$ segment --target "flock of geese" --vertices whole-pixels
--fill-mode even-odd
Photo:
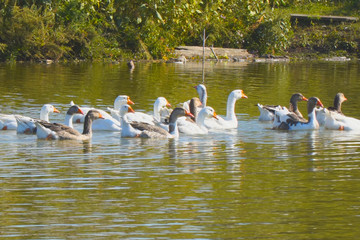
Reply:
[[[89,140],[92,136],[92,131],[102,130],[121,132],[121,137],[164,138],[177,138],[181,134],[195,135],[206,134],[211,130],[234,129],[238,128],[238,121],[235,112],[235,105],[237,100],[247,97],[242,90],[234,90],[229,94],[227,102],[226,116],[222,117],[216,114],[215,110],[207,104],[207,91],[205,85],[200,84],[195,87],[199,95],[183,103],[178,107],[171,109],[170,103],[163,97],[158,97],[154,103],[153,114],[148,114],[134,111],[130,105],[134,104],[128,95],[119,95],[114,102],[114,108],[107,108],[108,112],[99,109],[80,107],[72,102],[66,114],[64,123],[49,123],[49,114],[60,112],[53,106],[46,103],[40,110],[40,120],[20,115],[10,114],[0,114],[0,130],[16,130],[18,134],[36,134],[37,138],[51,140]],[[334,101],[334,106],[325,108],[317,97],[306,98],[300,93],[296,93],[291,96],[289,108],[278,105],[267,105],[257,104],[260,112],[259,121],[272,121],[272,129],[289,130],[317,129],[322,126],[327,129],[346,130],[360,130],[360,120],[345,116],[341,110],[342,103],[347,99],[341,92],[336,95]],[[299,101],[307,101],[308,118],[304,119],[298,108]],[[73,123],[83,123],[83,133],[74,129]]]

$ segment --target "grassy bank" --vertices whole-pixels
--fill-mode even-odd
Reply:
[[[201,36],[205,28],[207,35],[207,45],[217,47],[244,48],[260,56],[265,54],[288,55],[295,57],[316,57],[320,55],[347,56],[356,57],[360,56],[360,23],[332,25],[312,24],[305,26],[290,23],[290,13],[297,13],[320,15],[338,15],[360,17],[360,3],[356,0],[258,0],[251,1],[239,0],[213,1],[198,0],[190,1],[134,0],[88,0],[31,0],[25,1],[9,0],[0,2],[0,61],[42,61],[46,59],[57,61],[90,60],[124,60],[129,59],[166,60],[174,56],[174,48],[181,45],[202,46]]]

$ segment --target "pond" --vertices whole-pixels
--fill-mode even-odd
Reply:
[[[348,131],[317,130],[292,132],[271,130],[271,123],[258,121],[257,103],[288,105],[291,93],[300,92],[307,97],[318,96],[326,107],[332,105],[336,92],[343,92],[348,99],[343,105],[343,113],[360,119],[360,64],[356,62],[241,63],[206,63],[204,81],[209,95],[208,105],[213,106],[219,115],[225,115],[227,96],[233,89],[243,89],[248,98],[237,100],[236,109],[239,125],[237,129],[210,133],[204,136],[181,135],[178,140],[161,140],[121,138],[119,132],[97,131],[90,142],[37,140],[35,135],[22,135],[10,130],[0,132],[0,227],[1,237],[7,239],[356,239],[360,237],[360,133]],[[155,63],[138,63],[132,72],[125,63],[115,64],[20,64],[0,64],[0,113],[15,113],[37,118],[42,104],[52,103],[62,113],[50,115],[50,122],[62,122],[71,100],[82,106],[91,106],[106,110],[118,95],[125,94],[131,97],[135,111],[150,112],[156,97],[163,96],[174,106],[197,95],[193,86],[203,82],[202,63],[171,64]],[[299,103],[300,110],[306,117],[306,103]],[[78,124],[74,127],[81,130],[82,126]]]

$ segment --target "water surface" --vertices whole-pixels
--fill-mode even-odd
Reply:
[[[177,140],[121,139],[119,133],[95,132],[91,142],[62,141],[44,141],[30,135],[17,135],[15,131],[0,131],[0,227],[1,237],[5,239],[354,239],[360,238],[360,152],[360,133],[323,130],[298,132],[274,131],[270,129],[271,123],[259,123],[256,103],[288,105],[291,93],[300,92],[307,97],[318,96],[326,106],[331,106],[336,93],[342,91],[349,100],[343,104],[343,113],[360,119],[360,81],[360,64],[354,63],[307,62],[303,63],[206,63],[205,83],[209,94],[208,102],[220,115],[224,115],[227,96],[233,89],[243,89],[249,98],[239,100],[236,105],[239,127],[233,130],[211,133],[205,136],[182,136]],[[116,95],[127,94],[135,103],[134,110],[151,112],[153,103],[158,96],[165,96],[173,106],[197,95],[193,86],[203,82],[201,63],[178,64],[138,63],[132,73],[125,64],[79,64],[0,64],[0,108],[2,113],[13,113],[37,117],[42,104],[51,103],[63,113],[50,115],[51,121],[62,122],[71,100],[83,106],[92,106],[103,109],[111,107]],[[300,110],[306,115],[306,103],[300,103]],[[75,127],[81,131],[81,125]]]

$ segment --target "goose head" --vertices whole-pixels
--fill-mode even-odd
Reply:
[[[218,120],[217,114],[216,114],[215,110],[211,107],[208,106],[204,108],[199,112],[199,115],[205,116],[207,118],[214,118]]]
[[[88,118],[92,120],[100,119],[104,119],[104,118],[99,111],[92,109],[91,111],[90,109],[86,115],[86,118]]]
[[[196,118],[198,113],[197,109],[202,106],[202,104],[199,98],[195,97],[191,99],[189,105],[190,113],[192,113],[194,117],[192,117],[190,118],[194,121],[196,121]]]
[[[84,115],[83,111],[82,111],[78,105],[72,105],[68,110],[66,114],[69,115],[79,114]]]
[[[199,98],[195,97],[193,97],[190,101],[189,105],[191,110],[191,106],[194,107],[201,107],[202,105],[202,104]]]
[[[337,93],[334,99],[334,106],[337,110],[337,111],[341,112],[341,106],[343,102],[347,100],[347,98],[345,97],[343,93]]]
[[[290,100],[290,103],[294,104],[293,105],[300,101],[307,101],[309,100],[300,93],[296,93],[294,94],[293,94]]]
[[[175,108],[172,112],[170,116],[169,123],[175,123],[178,118],[184,116],[194,117],[193,116],[193,114],[192,114],[188,111],[183,108],[177,107],[179,108]]]
[[[172,112],[169,119],[169,133],[173,135],[178,135],[177,125],[176,122],[179,117],[185,116],[194,117],[191,113],[183,108],[177,107],[179,108],[175,108]]]
[[[133,113],[135,112],[131,106],[127,104],[123,105],[120,107],[119,113],[120,111],[120,116],[123,117],[124,117],[126,113]]]
[[[50,104],[45,104],[41,109],[42,112],[47,113],[59,113],[61,112],[52,105]]]
[[[312,97],[308,99],[307,109],[309,114],[312,112],[313,112],[314,108],[317,106],[324,107],[322,103],[319,98],[315,97]]]
[[[125,104],[132,105],[135,103],[130,99],[130,97],[126,95],[119,95],[114,101],[114,109],[118,109],[123,105]]]
[[[169,103],[165,97],[158,97],[155,102],[154,107],[155,108],[159,110],[162,108],[167,107],[171,108],[172,107],[170,103]]]
[[[248,98],[247,95],[244,94],[243,90],[237,89],[239,90],[233,90],[231,93],[231,94],[234,98],[238,100],[239,99],[244,98]]]
[[[59,113],[61,112],[52,105],[50,104],[46,104],[41,108],[40,115],[40,119],[42,120],[49,121],[49,113]]]
[[[335,101],[337,101],[341,103],[347,100],[347,99],[344,95],[343,93],[337,93],[335,97]],[[335,103],[334,104],[335,106]]]

